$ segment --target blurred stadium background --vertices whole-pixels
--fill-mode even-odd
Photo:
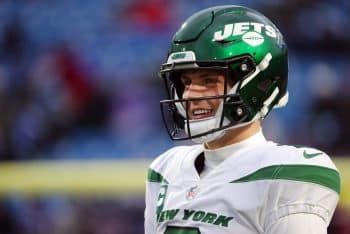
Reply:
[[[243,1],[213,0],[51,0],[0,0],[0,234],[86,234],[143,233],[144,183],[148,163],[157,155],[175,144],[168,139],[160,118],[158,101],[164,94],[157,73],[159,66],[165,59],[171,37],[183,20],[199,9],[220,4],[241,4],[257,9],[270,17],[284,33],[290,49],[290,102],[287,108],[276,111],[264,121],[266,137],[281,143],[311,145],[326,151],[333,157],[343,176],[341,202],[329,229],[330,234],[350,233],[350,143],[350,34],[349,30],[350,14],[350,2],[346,0],[247,0]]]

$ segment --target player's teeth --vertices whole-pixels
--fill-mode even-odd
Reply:
[[[207,114],[211,112],[210,110],[201,109],[199,110],[194,110],[194,112],[192,112],[196,115],[205,114]]]

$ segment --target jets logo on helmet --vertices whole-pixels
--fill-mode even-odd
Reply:
[[[259,118],[264,118],[273,108],[285,105],[288,100],[287,84],[288,76],[288,52],[282,35],[274,24],[263,15],[249,8],[233,5],[208,8],[193,15],[184,22],[173,38],[167,60],[161,67],[159,74],[164,81],[168,95],[167,99],[161,101],[162,116],[167,130],[171,138],[175,140],[191,139],[197,142],[207,142],[221,137],[227,129],[239,127],[250,123]],[[204,100],[217,99],[222,103],[211,118],[191,120],[185,105],[195,100],[183,98],[184,89],[180,81],[180,74],[185,71],[194,69],[216,69],[224,72],[226,81],[234,81],[234,86],[221,95],[197,98],[196,100]]]
[[[273,38],[277,38],[277,34],[275,30],[272,26],[254,22],[239,22],[241,23],[227,24],[224,26],[224,30],[219,31],[215,31],[213,40],[216,41],[221,41],[226,39],[231,36],[236,36],[241,35],[249,31],[253,31],[257,33],[261,34],[263,30],[261,29],[265,28],[264,33],[268,36]]]
[[[264,37],[260,34],[256,32],[247,32],[242,36],[242,40],[246,43],[252,46],[257,46],[261,45],[264,41]]]

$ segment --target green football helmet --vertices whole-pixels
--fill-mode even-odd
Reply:
[[[209,142],[222,136],[227,129],[239,127],[263,118],[274,108],[284,106],[288,100],[287,84],[288,76],[288,56],[287,47],[282,35],[275,25],[261,13],[245,7],[233,5],[213,7],[197,12],[185,21],[173,37],[171,46],[166,63],[162,65],[159,74],[164,81],[169,98],[160,102],[163,120],[170,136],[174,140],[180,140],[191,139],[199,143]],[[180,80],[181,73],[190,69],[211,69],[223,71],[225,75],[225,82],[234,81],[234,87],[230,90],[225,90],[224,95],[186,99],[182,97],[184,87]],[[213,117],[199,120],[190,120],[186,103],[205,99],[221,99],[221,105]]]

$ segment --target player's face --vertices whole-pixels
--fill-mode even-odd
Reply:
[[[183,99],[191,98],[196,98],[212,96],[222,95],[224,94],[225,78],[223,72],[210,70],[192,70],[184,72],[181,76],[181,81],[184,86]],[[201,119],[206,118],[212,117],[217,111],[222,99],[206,99],[202,100],[198,100],[194,101],[186,102],[188,106],[188,115],[191,120]],[[231,90],[232,86],[228,84],[227,90]]]

